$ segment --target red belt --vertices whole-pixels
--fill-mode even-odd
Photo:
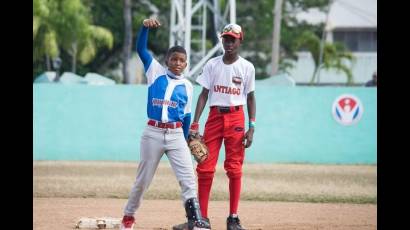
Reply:
[[[162,128],[174,129],[182,127],[182,122],[173,122],[165,123],[159,122],[155,120],[149,120],[147,124],[155,127]]]
[[[242,105],[237,105],[239,106],[212,106],[209,108],[214,109],[215,109],[220,113],[228,113],[237,111],[241,109],[242,107]]]

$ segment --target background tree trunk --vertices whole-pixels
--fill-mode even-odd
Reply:
[[[72,43],[72,73],[76,73],[76,67],[77,51],[77,42],[73,42],[75,43]]]
[[[278,71],[279,63],[280,43],[280,34],[281,26],[282,10],[282,6],[283,0],[276,0],[274,8],[274,12],[273,23],[274,24],[273,29],[272,53],[272,64],[271,62],[272,67],[272,71],[271,76],[275,75]]]
[[[46,65],[47,71],[51,71],[50,58],[48,54],[45,55],[46,61]]]
[[[129,70],[128,72],[129,65],[129,61],[131,57],[132,41],[132,32],[131,11],[131,0],[124,0],[124,5],[123,12],[125,29],[124,33],[124,37],[123,58],[123,76],[124,82],[125,84],[129,84],[131,82],[130,77]]]

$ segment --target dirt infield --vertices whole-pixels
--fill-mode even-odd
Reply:
[[[249,230],[261,229],[266,230],[371,230],[377,229],[377,204],[344,204],[322,203],[276,202],[244,201],[240,201],[239,214],[243,225]],[[33,230],[63,230],[74,229],[77,220],[82,217],[111,217],[120,218],[126,199],[86,198],[33,198]],[[172,225],[184,222],[184,212],[181,201],[175,200],[144,200],[140,209],[136,216],[136,224],[134,229],[143,230],[172,230]],[[209,216],[214,230],[226,230],[225,220],[229,206],[228,201],[211,201],[209,209]]]
[[[306,202],[321,203],[368,203],[377,204],[377,167],[370,165],[325,165],[303,164],[244,164],[243,185],[241,192],[241,200],[256,201]],[[138,164],[134,163],[110,162],[64,162],[42,161],[33,163],[33,197],[62,197],[71,198],[75,197],[88,198],[112,198],[127,199],[133,182],[134,182]],[[144,195],[144,199],[157,200],[178,200],[180,196],[180,189],[179,184],[168,162],[161,162],[158,168],[152,183]],[[223,168],[223,164],[218,164],[212,187],[211,200],[229,200],[228,179]]]

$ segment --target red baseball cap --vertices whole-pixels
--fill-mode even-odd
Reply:
[[[238,39],[243,40],[243,36],[244,37],[242,28],[238,24],[232,23],[230,23],[223,28],[221,36],[222,37],[226,35],[233,36],[231,37],[240,38]]]

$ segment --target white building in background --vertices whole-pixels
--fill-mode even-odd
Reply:
[[[351,67],[355,84],[362,84],[371,79],[372,75],[377,69],[377,0],[333,0],[327,18],[325,13],[315,9],[308,12],[297,13],[297,19],[300,21],[305,21],[311,24],[316,24],[327,20],[325,29],[326,33],[325,38],[327,42],[339,42],[343,44],[354,54],[355,60]],[[297,83],[302,84],[309,83],[314,69],[313,60],[309,52],[299,52],[298,59],[294,69],[289,71]],[[322,70],[320,74],[319,84],[335,84],[346,83],[346,76],[342,73],[338,73],[333,70],[330,71]]]

